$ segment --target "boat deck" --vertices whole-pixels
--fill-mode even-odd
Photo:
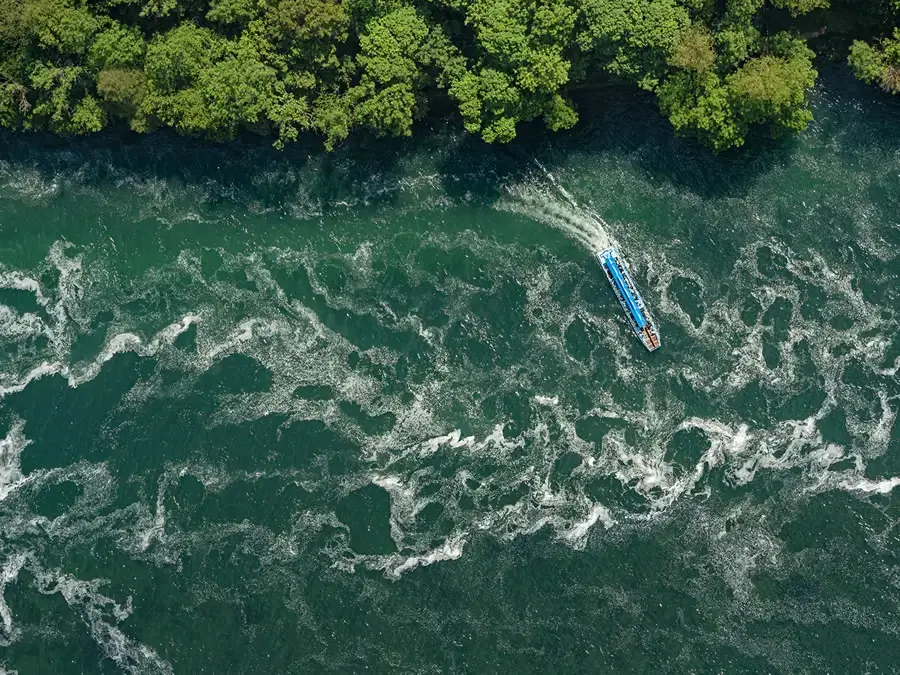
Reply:
[[[611,247],[598,254],[598,259],[610,283],[619,302],[623,309],[636,336],[650,352],[660,347],[661,343],[658,330],[654,321],[632,279],[623,261],[615,248]]]

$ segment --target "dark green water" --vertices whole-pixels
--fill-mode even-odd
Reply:
[[[329,156],[311,148],[278,153],[259,145],[205,146],[174,138],[104,139],[62,145],[39,139],[5,139],[0,150],[0,454],[0,658],[6,670],[23,673],[534,672],[898,672],[900,668],[900,422],[900,106],[832,72],[816,93],[816,122],[804,136],[783,142],[755,142],[740,154],[717,158],[674,138],[649,103],[597,93],[576,133],[549,137],[534,131],[511,149],[488,148],[454,131],[435,130],[406,143],[363,142]],[[632,336],[591,252],[608,237],[618,242],[661,326],[663,349],[648,355]]]

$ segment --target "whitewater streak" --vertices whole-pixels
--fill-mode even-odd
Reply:
[[[568,213],[560,212],[555,223],[564,231],[588,247],[595,254],[613,245],[615,241],[609,233],[607,223],[594,211],[579,204],[573,195],[560,184],[554,175],[534,157],[533,162],[543,173],[553,187],[571,209]]]

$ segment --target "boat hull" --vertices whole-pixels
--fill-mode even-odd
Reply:
[[[610,247],[598,254],[598,260],[622,308],[634,334],[648,351],[654,351],[660,347],[661,343],[657,326],[653,316],[649,311],[628,270],[625,261],[619,254],[616,247]]]

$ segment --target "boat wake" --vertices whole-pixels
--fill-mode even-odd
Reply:
[[[501,201],[497,206],[502,210],[520,213],[556,229],[586,248],[594,255],[616,244],[614,239],[610,236],[606,222],[590,209],[580,204],[537,159],[532,160],[544,175],[540,178],[533,178],[522,183],[507,185],[504,191],[509,198]]]

